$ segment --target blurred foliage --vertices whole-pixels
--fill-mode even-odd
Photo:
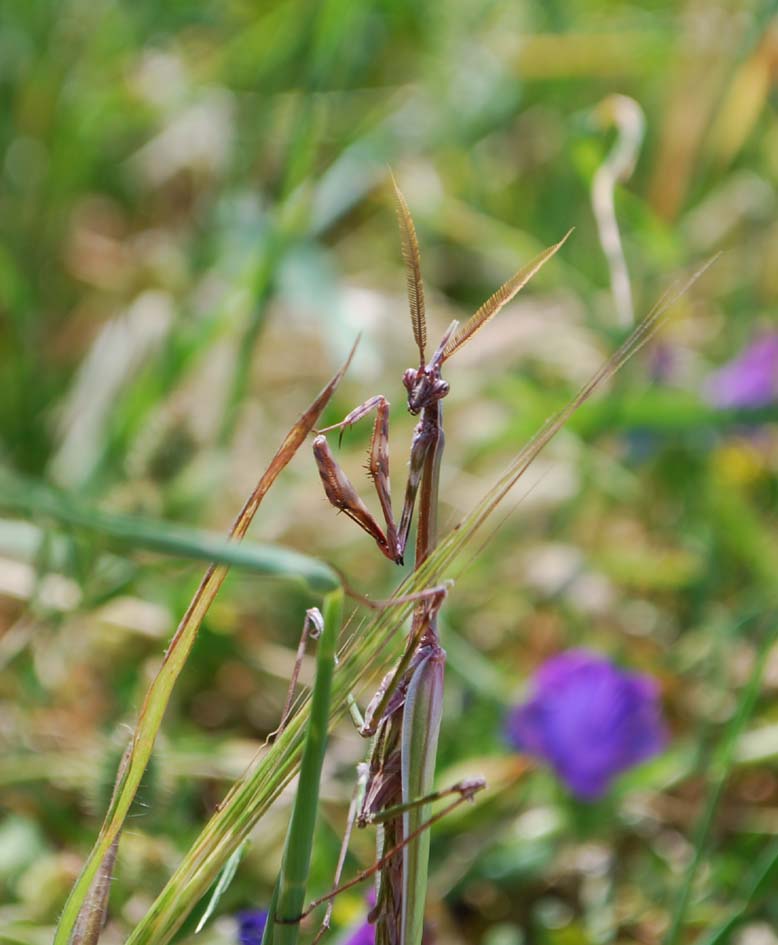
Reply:
[[[453,524],[474,505],[518,447],[597,365],[621,338],[589,192],[615,137],[595,120],[598,103],[614,92],[632,97],[645,112],[646,134],[634,173],[616,188],[615,207],[638,313],[645,310],[683,268],[726,250],[660,335],[537,461],[514,512],[459,573],[443,619],[449,666],[439,781],[484,773],[490,792],[435,828],[431,917],[441,941],[509,945],[662,941],[687,888],[683,941],[746,941],[778,925],[775,897],[768,894],[775,867],[778,650],[772,647],[778,481],[778,408],[720,412],[704,396],[709,375],[778,318],[778,226],[776,222],[778,17],[774,2],[451,1],[445,4],[295,0],[221,3],[44,0],[5,5],[0,36],[0,633],[0,939],[45,943],[102,817],[116,767],[148,682],[201,574],[178,529],[224,533],[282,436],[363,332],[358,358],[326,414],[330,423],[379,390],[393,401],[391,453],[398,496],[412,424],[402,405],[401,372],[414,358],[386,166],[398,175],[419,232],[433,336],[475,307],[520,264],[575,225],[574,236],[531,287],[450,364],[442,495],[444,523]],[[143,915],[207,817],[277,723],[305,609],[318,601],[306,586],[237,571],[227,580],[176,689],[156,752],[119,851],[104,942],[120,942]],[[527,772],[502,741],[503,715],[540,661],[568,646],[589,646],[659,679],[674,741],[666,755],[627,776],[597,805],[576,804],[545,770]],[[364,536],[326,505],[311,458],[303,450],[281,478],[251,535],[333,563],[360,591],[384,598],[399,576]],[[233,942],[237,909],[265,905],[276,874],[290,802],[286,795],[257,831],[201,942]],[[312,886],[328,889],[362,744],[345,723],[328,751]],[[166,547],[116,537],[94,522],[176,523]],[[348,432],[340,454],[359,483],[368,424]],[[92,516],[93,523],[11,495],[10,482]],[[339,897],[335,915],[339,928],[361,919],[365,906],[359,890]],[[359,831],[348,869],[371,862],[373,832]],[[764,668],[748,717],[732,737],[764,645]]]

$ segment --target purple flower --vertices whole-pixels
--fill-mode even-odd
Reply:
[[[662,720],[657,687],[651,678],[621,670],[599,655],[583,650],[570,650],[545,662],[533,679],[534,693],[528,701],[512,709],[507,717],[506,731],[509,742],[518,749],[547,762],[575,795],[584,800],[594,800],[605,793],[615,776],[662,750],[666,741],[666,731]]]
[[[262,938],[265,928],[267,922],[268,914],[267,910],[259,909],[252,909],[237,913],[236,917],[238,924],[238,938],[241,945],[261,945]]]
[[[374,945],[375,941],[375,926],[367,921],[358,926],[349,937],[344,940],[343,945]]]
[[[763,407],[778,400],[778,333],[770,333],[759,338],[746,347],[739,355],[713,374],[708,380],[706,387],[707,400],[715,406],[723,409]]]
[[[365,921],[353,930],[351,934],[343,940],[342,945],[374,945],[375,941],[375,925],[369,921]],[[372,911],[376,904],[376,893],[375,889],[371,889],[366,896],[368,908]]]

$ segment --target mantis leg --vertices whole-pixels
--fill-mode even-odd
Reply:
[[[328,499],[334,505],[347,514],[375,539],[383,554],[398,563],[402,563],[404,546],[399,546],[391,503],[389,469],[389,403],[383,395],[377,395],[351,411],[340,423],[321,429],[314,442],[314,454]],[[338,428],[342,432],[373,410],[377,411],[373,430],[367,468],[376,490],[385,523],[385,533],[359,498],[350,482],[336,462],[322,434]]]
[[[482,778],[462,779],[446,788],[433,791],[424,796],[382,811],[370,817],[367,823],[380,823],[390,818],[417,808],[422,807],[455,794],[463,800],[472,800],[477,792],[486,787],[486,781]],[[411,841],[410,835],[406,840],[404,845]],[[424,824],[425,829],[430,824]]]
[[[385,817],[392,817],[400,813],[419,807],[423,807],[452,795],[456,795],[454,800],[440,811],[421,823],[416,833],[409,835],[396,845],[382,854],[380,858],[369,867],[361,871],[347,882],[335,887],[326,894],[311,902],[297,921],[304,919],[325,902],[330,902],[338,895],[364,881],[383,868],[409,844],[415,841],[422,832],[427,830],[466,801],[472,801],[477,793],[486,787],[486,782],[480,778],[459,781],[445,789],[439,790],[384,812]],[[374,822],[380,822],[377,816]]]
[[[327,497],[334,506],[344,512],[373,537],[383,554],[402,565],[409,534],[416,497],[430,449],[436,446],[442,435],[439,425],[424,416],[415,429],[410,451],[409,470],[399,528],[395,523],[391,503],[389,471],[389,403],[383,395],[377,395],[350,412],[340,423],[321,429],[313,443],[314,455]],[[373,410],[377,411],[369,454],[368,473],[374,483],[385,521],[386,531],[382,529],[359,497],[350,481],[335,460],[323,434],[335,429],[343,431]]]
[[[402,560],[395,545],[391,547],[383,530],[357,493],[354,487],[333,456],[325,437],[319,434],[313,441],[314,456],[327,498],[333,506],[342,511],[373,538],[383,554],[391,560],[399,564]]]

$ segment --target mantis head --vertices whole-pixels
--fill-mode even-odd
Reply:
[[[440,377],[440,367],[433,362],[431,365],[416,369],[410,368],[405,371],[403,378],[403,383],[408,393],[408,410],[414,416],[419,414],[423,408],[446,396],[449,391],[449,384]]]

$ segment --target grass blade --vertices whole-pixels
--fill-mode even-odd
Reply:
[[[284,547],[244,542],[239,544],[214,534],[169,522],[135,517],[101,510],[72,494],[64,493],[38,482],[0,471],[0,506],[11,513],[36,518],[41,516],[66,525],[102,535],[118,544],[175,556],[234,566],[267,576],[287,576],[304,580],[313,591],[324,593],[337,587],[340,582],[334,571],[321,561]]]
[[[311,700],[310,714],[301,765],[299,782],[282,861],[281,870],[273,897],[262,945],[297,945],[300,927],[297,919],[303,911],[318,807],[319,787],[326,746],[337,640],[341,625],[343,606],[343,590],[336,590],[326,596],[323,609],[324,627],[318,644],[316,677]]]
[[[228,566],[212,564],[207,570],[165,653],[162,665],[147,691],[130,746],[126,765],[117,778],[116,789],[97,839],[65,904],[54,940],[55,945],[69,945],[80,910],[102,862],[120,832],[149,760],[173,687],[187,660],[201,623],[227,574]],[[262,500],[283,468],[288,464],[312,429],[335,390],[350,362],[351,354],[346,363],[292,427],[236,519],[230,534],[230,540],[239,541],[244,537]]]
[[[417,669],[411,678],[408,688],[403,716],[402,745],[402,797],[407,802],[429,795],[433,788],[438,741],[443,713],[443,684],[445,655],[439,647]],[[410,944],[422,941],[427,890],[427,878],[431,836],[430,831],[421,829],[431,816],[430,804],[420,804],[409,809],[403,816],[403,837],[408,838],[419,832],[417,839],[406,846],[403,853],[402,924],[402,941]]]
[[[728,945],[732,940],[732,934],[737,928],[774,888],[775,875],[778,870],[778,842],[773,842],[766,849],[747,878],[740,897],[741,903],[725,921],[699,939],[695,945]]]
[[[215,910],[221,898],[233,880],[247,845],[245,841],[235,851],[227,861],[217,880],[213,893],[204,912],[195,929],[195,935],[201,931]]]
[[[113,871],[118,850],[120,833],[117,833],[99,865],[87,895],[81,906],[71,940],[74,945],[96,945],[105,923],[109,899]],[[113,801],[129,760],[129,747],[125,751],[120,762],[112,794]]]
[[[100,864],[88,894],[81,907],[72,938],[73,945],[96,945],[105,923],[112,878],[113,871],[118,850],[119,834],[113,841]]]
[[[694,854],[686,871],[678,896],[672,922],[664,941],[664,945],[676,945],[680,942],[693,886],[699,868],[704,858],[712,825],[735,758],[737,743],[754,709],[760,692],[762,679],[768,654],[778,635],[778,621],[765,636],[761,643],[750,678],[741,695],[737,710],[725,733],[716,774],[710,785],[704,808],[695,830],[694,841]]]

